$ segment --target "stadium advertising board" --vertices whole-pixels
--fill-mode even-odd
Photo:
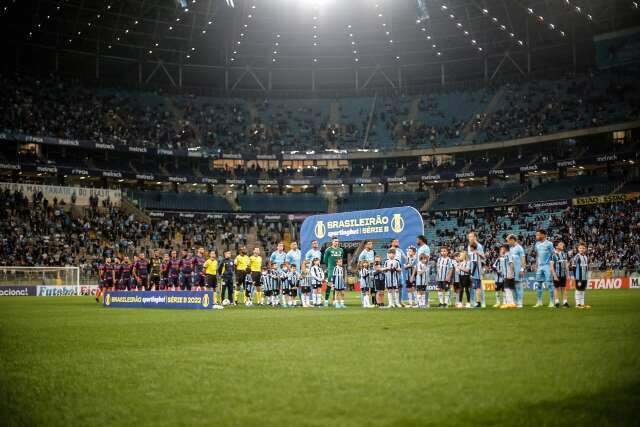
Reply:
[[[334,238],[344,241],[374,240],[381,239],[398,239],[402,248],[414,243],[417,236],[424,233],[424,226],[422,216],[414,207],[397,207],[391,208],[358,211],[330,214],[316,215],[306,218],[301,227],[301,244],[303,253],[309,250],[312,240],[317,240],[320,245]]]
[[[33,194],[40,193],[51,202],[55,197],[59,202],[63,201],[69,205],[75,197],[75,204],[81,206],[89,206],[89,197],[96,196],[102,199],[109,198],[113,204],[119,205],[121,200],[121,191],[109,189],[93,188],[33,184],[21,183],[10,183],[0,182],[0,190],[4,191],[7,189],[12,192],[20,191],[31,200]]]
[[[613,194],[598,196],[575,198],[572,201],[573,206],[580,206],[598,204],[605,204],[610,203],[623,202],[627,201],[634,200],[640,197],[640,193],[636,192],[631,193]]]
[[[0,286],[0,297],[7,296],[36,296],[37,292],[36,286]]]
[[[75,286],[58,286],[39,285],[37,288],[37,296],[43,296],[47,297],[54,296],[74,296],[78,295],[78,288]]]
[[[153,291],[151,292],[108,292],[104,295],[103,302],[104,306],[110,308],[148,308],[181,309],[213,309],[213,291],[178,291],[174,292],[160,291]]]

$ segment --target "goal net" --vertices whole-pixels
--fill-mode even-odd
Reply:
[[[0,266],[0,291],[3,287],[18,286],[44,286],[55,291],[55,287],[66,290],[65,294],[72,294],[71,291],[75,290],[75,295],[79,295],[80,291],[80,268],[71,266],[63,267],[30,267],[8,266]]]

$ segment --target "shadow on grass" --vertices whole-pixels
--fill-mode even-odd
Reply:
[[[489,412],[480,412],[468,411],[462,414],[457,414],[443,421],[433,422],[427,422],[423,419],[404,417],[388,425],[391,426],[442,426],[446,425],[465,426],[516,426],[520,427],[533,426],[537,427],[544,426],[596,426],[600,427],[613,426],[638,426],[638,408],[640,408],[640,381],[623,387],[600,390],[596,393],[584,393],[560,400],[551,399],[531,405],[523,405],[519,407],[501,407]]]

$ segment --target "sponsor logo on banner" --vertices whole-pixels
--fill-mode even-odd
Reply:
[[[522,172],[532,171],[536,171],[538,168],[539,167],[535,164],[531,164],[533,165],[522,166],[518,169]]]
[[[224,215],[220,214],[207,214],[206,217],[208,219],[223,219],[224,217]]]
[[[135,147],[129,146],[128,149],[129,152],[143,153],[147,153],[147,148],[143,147]]]
[[[406,182],[406,177],[387,177],[387,182],[391,183],[395,183]]]
[[[213,291],[178,291],[174,292],[152,291],[150,292],[107,292],[104,297],[103,306],[111,308],[159,308],[182,309],[211,309],[213,306]]]
[[[489,175],[493,176],[500,175],[505,175],[505,173],[503,169],[493,169],[489,170]]]
[[[25,142],[43,143],[44,142],[44,138],[35,136],[28,135],[24,137]],[[61,144],[63,140],[59,140],[58,143]]]
[[[462,178],[466,178],[475,177],[475,173],[473,172],[464,172],[460,173],[456,173],[455,176],[455,177],[459,179]]]
[[[121,172],[113,171],[102,171],[102,175],[103,177],[122,178],[122,174]]]
[[[4,163],[0,163],[0,169],[17,170],[21,170],[21,166],[16,164]]]
[[[569,202],[566,200],[553,200],[555,201],[534,202],[523,205],[527,209],[532,210],[544,208],[564,208],[569,206]]]
[[[36,286],[0,286],[0,296],[36,296],[37,292]]]
[[[343,180],[341,179],[325,179],[321,180],[321,183],[325,185],[339,185],[343,184]]]
[[[74,175],[80,175],[87,176],[89,175],[89,171],[85,169],[72,169],[71,174]]]
[[[629,289],[629,279],[625,277],[615,277],[613,278],[589,279],[587,286],[588,289]]]
[[[571,167],[576,166],[576,161],[574,160],[569,160],[565,161],[561,161],[557,162],[557,167]]]
[[[325,237],[326,233],[326,227],[323,221],[321,221],[321,220],[317,222],[315,226],[314,231],[316,238],[321,238]]]
[[[429,175],[423,176],[420,178],[424,181],[436,181],[441,179],[441,176],[438,174],[434,175]]]
[[[80,286],[80,295],[83,296],[96,296],[99,289],[100,288],[96,285],[84,285]]]
[[[224,159],[242,159],[242,154],[236,153],[238,154],[224,153],[222,155],[223,160]]]
[[[279,221],[283,218],[279,215],[264,215],[264,217],[263,217],[265,221]]]
[[[246,182],[246,180],[244,179],[227,179],[226,182],[228,184],[240,185],[244,185]]]
[[[77,295],[78,289],[74,286],[55,286],[41,285],[37,287],[37,296],[73,296]]]
[[[179,216],[181,218],[195,218],[195,214],[191,213],[180,213]]]
[[[622,202],[637,199],[640,195],[637,191],[633,193],[613,194],[599,196],[575,198],[571,201],[574,206],[590,205],[595,204],[602,204]]]
[[[288,184],[293,185],[309,185],[311,184],[310,180],[304,179],[292,179],[288,181]]]
[[[166,215],[162,212],[150,212],[147,214],[151,217],[156,217],[161,218],[165,216]]]
[[[80,146],[80,142],[78,140],[58,139],[58,143],[59,145],[70,146]],[[41,142],[43,142],[43,140],[38,141]]]
[[[258,179],[257,182],[260,185],[278,185],[278,181],[274,179]]]
[[[596,161],[599,162],[604,162],[615,161],[618,159],[617,155],[613,154],[609,154],[609,155],[600,156],[596,158]]]
[[[632,276],[628,278],[629,284],[629,288],[634,289],[640,289],[640,276],[638,275],[632,275]]]
[[[214,178],[202,177],[201,180],[202,183],[211,184],[217,184],[218,182],[218,180]]]
[[[370,178],[363,178],[359,177],[361,178],[356,178],[355,181],[356,184],[361,184],[359,183],[366,184],[373,183],[373,180]]]
[[[148,174],[136,174],[136,179],[141,180],[147,180],[151,181],[155,179],[156,178],[152,175]]]
[[[165,155],[172,156],[174,155],[174,151],[170,149],[166,149],[161,148],[157,149],[157,153],[161,155]]]
[[[102,143],[97,142],[96,144],[95,142],[95,147],[99,149],[110,150],[115,150],[115,146],[114,144]]]
[[[277,160],[277,156],[273,154],[270,155],[266,154],[259,154],[256,156],[257,160]]]
[[[40,172],[53,173],[57,173],[58,171],[57,167],[53,166],[37,166],[36,169],[36,171]]]
[[[185,177],[174,176],[170,176],[166,179],[171,182],[187,182],[187,178]]]

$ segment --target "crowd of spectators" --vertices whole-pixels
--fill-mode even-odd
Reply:
[[[482,142],[541,135],[564,130],[595,126],[635,119],[640,116],[640,94],[635,68],[555,80],[514,83],[504,85],[496,109],[484,117],[488,99],[473,105],[476,111],[468,117],[450,115],[436,97],[423,96],[418,99],[418,120],[412,120],[409,105],[412,98],[403,96],[383,98],[372,110],[365,102],[347,98],[318,102],[316,107],[302,107],[293,101],[273,99],[256,100],[186,96],[169,96],[162,93],[109,90],[87,88],[76,81],[63,81],[54,76],[41,80],[22,75],[0,76],[0,130],[18,133],[139,146],[231,152],[274,153],[282,151],[363,148],[366,136],[368,148],[391,148],[395,146],[424,147],[440,146],[463,140],[466,125],[475,117],[470,127],[474,134],[473,142]],[[331,123],[328,107],[334,101],[340,116]],[[343,106],[350,102],[360,105],[359,110],[344,112]]]

